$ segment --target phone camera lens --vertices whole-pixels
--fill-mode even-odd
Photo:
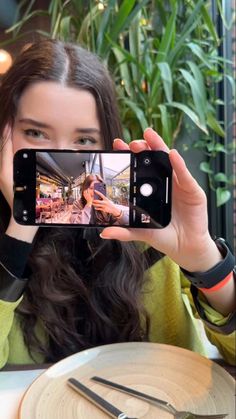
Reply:
[[[149,157],[145,157],[143,161],[143,162],[145,166],[149,166],[151,163],[151,159]]]
[[[21,217],[24,219],[22,220],[26,222],[27,220],[28,222],[28,217],[26,216]]]
[[[23,153],[23,158],[26,159],[28,158],[28,154],[27,153]]]

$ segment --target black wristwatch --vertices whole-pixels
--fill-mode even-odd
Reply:
[[[235,272],[235,258],[230,248],[226,242],[223,238],[216,238],[215,242],[219,250],[223,257],[223,260],[218,263],[211,269],[205,272],[190,272],[182,268],[181,269],[184,274],[196,288],[205,288],[209,289],[213,287],[224,279],[228,275],[233,271]]]

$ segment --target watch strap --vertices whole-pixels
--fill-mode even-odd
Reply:
[[[215,242],[223,257],[223,259],[212,268],[205,272],[190,272],[181,267],[181,270],[187,278],[190,280],[191,284],[198,288],[204,288],[209,289],[213,287],[224,279],[231,272],[232,272],[235,266],[235,258],[225,240],[221,238],[217,238]]]

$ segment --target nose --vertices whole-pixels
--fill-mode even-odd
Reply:
[[[70,142],[68,141],[68,137],[67,139],[63,138],[57,138],[53,143],[53,148],[61,150],[66,149],[73,150],[77,150],[78,152],[78,146],[77,148],[70,146]]]
[[[68,146],[68,143],[62,140],[63,141],[56,141],[55,144],[55,148],[59,150],[70,149]]]

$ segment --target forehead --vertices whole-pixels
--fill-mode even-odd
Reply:
[[[62,123],[64,124],[82,120],[86,126],[91,126],[91,120],[95,121],[97,118],[97,109],[95,99],[91,93],[85,90],[64,86],[55,82],[38,82],[29,86],[24,92],[20,98],[18,105],[17,114],[18,118],[31,118],[46,122],[51,125]]]

